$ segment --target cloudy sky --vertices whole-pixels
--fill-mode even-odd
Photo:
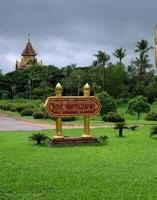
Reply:
[[[31,33],[31,38],[34,49],[38,52],[38,60],[42,59],[44,64],[53,64],[61,67],[73,63],[77,63],[78,66],[85,66],[90,64],[94,58],[93,56],[98,50],[102,50],[110,54],[112,54],[114,50],[121,47],[127,49],[128,54],[124,62],[128,63],[135,56],[133,52],[136,42],[142,39],[147,39],[151,45],[154,45],[154,25],[157,24],[157,0],[151,0],[147,1],[141,0],[0,0],[0,68],[4,73],[15,70],[15,61],[21,57],[21,53],[25,46],[28,38],[28,33]],[[150,54],[152,63],[154,64],[153,56],[153,49]],[[115,62],[113,55],[111,60]]]

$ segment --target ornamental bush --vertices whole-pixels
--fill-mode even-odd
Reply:
[[[118,113],[114,112],[109,112],[107,115],[103,115],[102,119],[104,120],[102,121],[111,122],[124,122],[125,121],[124,117],[120,116]]]
[[[5,104],[5,103],[1,105],[1,109],[5,111],[9,111],[11,106],[10,104]]]
[[[99,99],[102,107],[100,113],[102,117],[104,114],[108,114],[108,112],[116,112],[117,110],[117,105],[114,99],[106,92],[102,92],[98,94],[97,95],[97,96]]]
[[[157,121],[157,113],[153,112],[150,112],[146,115],[145,120],[156,121]]]
[[[21,115],[24,116],[32,116],[33,112],[35,111],[34,108],[28,107],[26,108],[25,108],[21,111]]]
[[[131,114],[136,113],[138,117],[138,121],[139,120],[141,112],[142,113],[147,113],[151,110],[150,106],[147,102],[147,99],[145,97],[141,96],[136,96],[138,97],[135,97],[129,101],[128,108],[128,112]]]
[[[155,139],[157,139],[157,125],[153,126],[151,131],[150,134],[150,138]]]
[[[15,112],[16,110],[16,105],[12,104],[11,106],[10,104],[10,111]]]
[[[36,111],[34,112],[33,112],[32,116],[36,119],[46,119],[47,117],[46,113],[45,113],[41,111]]]
[[[24,104],[20,104],[16,105],[16,111],[20,113],[25,107],[26,109],[26,105]]]

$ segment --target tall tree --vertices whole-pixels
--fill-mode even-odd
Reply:
[[[150,46],[149,48],[148,41],[143,39],[144,40],[140,40],[142,41],[137,42],[135,52],[139,52],[141,54],[145,54],[146,53],[154,47]]]
[[[115,57],[119,59],[119,63],[122,64],[122,60],[126,55],[126,49],[120,48],[118,50],[117,48],[113,54]]]
[[[138,42],[137,41],[135,52],[139,53],[139,55],[134,62],[138,69],[138,81],[139,85],[141,83],[145,83],[146,81],[146,69],[150,68],[153,66],[150,63],[148,52],[154,47],[149,46],[148,41],[146,40],[142,40]]]
[[[106,67],[108,62],[110,59],[110,55],[109,55],[104,52],[100,50],[96,53],[98,54],[93,55],[96,57],[96,60],[93,61],[93,65],[96,66],[101,67],[102,71],[101,73],[102,85],[102,89],[104,92],[105,88],[105,67]]]

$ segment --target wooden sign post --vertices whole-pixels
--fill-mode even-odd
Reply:
[[[56,86],[55,91],[55,96],[49,97],[46,100],[45,104],[46,110],[49,116],[53,116],[56,117],[56,135],[55,135],[53,140],[52,141],[51,139],[52,143],[58,141],[57,144],[63,142],[64,144],[67,140],[69,144],[70,138],[64,138],[62,131],[62,117],[75,116],[84,116],[84,130],[83,134],[81,138],[73,138],[71,139],[72,143],[81,143],[81,141],[83,141],[82,143],[88,142],[89,143],[95,141],[96,143],[96,137],[94,140],[90,134],[90,116],[98,114],[100,112],[101,106],[99,99],[93,96],[90,96],[90,87],[88,83],[86,83],[83,89],[84,93],[84,96],[62,96],[62,87],[60,83],[59,82]]]

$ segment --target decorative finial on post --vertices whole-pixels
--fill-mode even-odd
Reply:
[[[28,42],[30,42],[30,33],[28,33]]]
[[[62,91],[63,89],[60,83],[57,83],[56,87],[55,88],[55,95],[58,97],[62,96]]]
[[[87,82],[84,86],[83,90],[84,92],[84,96],[90,96],[90,87],[88,83]]]

